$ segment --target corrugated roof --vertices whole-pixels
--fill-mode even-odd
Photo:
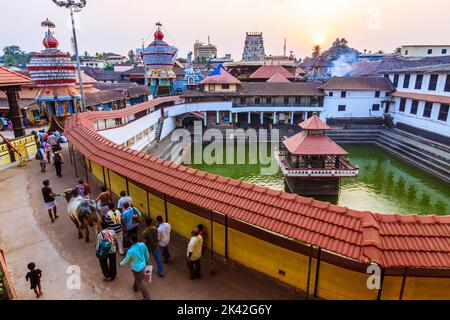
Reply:
[[[268,79],[278,73],[285,77],[286,78],[292,78],[295,76],[294,75],[281,65],[262,65],[261,67],[257,69],[254,73],[250,75],[249,79]]]
[[[155,99],[133,107],[115,111],[78,113],[66,120],[65,134],[81,153],[91,160],[135,181],[174,198],[224,214],[268,231],[316,246],[333,253],[364,263],[375,262],[384,267],[397,267],[450,269],[450,216],[402,216],[394,214],[379,214],[354,210],[260,186],[241,181],[199,171],[120,146],[98,134],[94,128],[93,122],[101,119],[126,116],[168,101],[175,101],[179,97],[168,97]]]
[[[319,89],[328,90],[357,90],[378,91],[382,91],[391,92],[395,90],[394,86],[389,79],[382,77],[332,77],[323,84]]]
[[[11,86],[18,85],[31,84],[31,79],[23,75],[8,69],[6,67],[0,66],[0,86]]]
[[[303,131],[283,141],[283,145],[284,144],[291,154],[296,155],[338,155],[349,155],[343,148],[338,145],[327,136],[325,135],[311,135],[306,133],[308,132]]]

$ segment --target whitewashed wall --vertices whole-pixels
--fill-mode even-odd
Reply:
[[[326,95],[324,99],[324,103],[323,118],[356,117],[383,117],[384,113],[384,107],[381,102],[386,99],[386,92],[380,92],[380,98],[375,98],[375,91],[347,91],[347,95],[345,98],[341,98],[341,91],[333,91],[333,97],[328,96],[330,91],[325,91]],[[372,111],[372,107],[375,103],[380,105],[379,111]],[[346,105],[345,111],[338,111],[339,105]]]

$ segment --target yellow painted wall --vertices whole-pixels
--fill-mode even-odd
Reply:
[[[214,84],[214,90],[210,90],[209,86],[211,85],[205,84],[204,87],[204,91],[222,92],[236,92],[237,88],[238,87],[234,84],[230,84],[228,89],[223,89],[221,84]]]
[[[102,183],[104,183],[103,172],[102,166],[99,165],[93,162],[91,162],[92,174]],[[87,168],[89,168],[89,163],[88,166]],[[106,171],[105,174],[106,176]]]
[[[0,144],[0,166],[3,166],[8,164],[12,162],[11,161],[7,146],[4,142],[3,144]]]
[[[141,213],[148,214],[147,201],[147,195],[145,190],[130,182],[128,183],[129,187],[129,195],[133,200],[133,204]]]
[[[402,277],[396,276],[385,276],[383,282],[383,286],[382,291],[381,300],[398,300],[400,295],[402,281]]]
[[[249,267],[303,290],[306,290],[309,257],[294,252],[277,246],[232,229],[229,229],[228,244],[228,248],[229,258]],[[284,271],[284,275],[279,274],[279,270]],[[311,277],[311,283],[314,280],[313,274]]]
[[[228,254],[229,258],[242,264],[302,290],[306,291],[309,257],[283,248],[236,230],[228,228]],[[370,275],[349,270],[321,261],[319,270],[318,297],[326,299],[346,299],[377,300],[378,290],[368,290],[366,281]],[[450,278],[431,278],[407,277],[403,299],[450,299]],[[186,237],[190,237],[190,231],[201,223],[206,227],[207,238],[205,244],[209,248],[211,232],[210,220],[197,215],[173,204],[167,203],[169,221],[174,231]],[[402,281],[402,277],[385,276],[382,294],[382,300],[398,299]],[[142,212],[147,213],[147,195],[145,190],[130,182],[129,183],[129,190],[134,202]],[[214,222],[214,251],[222,255],[225,255],[225,226]],[[159,215],[165,217],[164,199],[149,193],[150,213],[152,219]],[[126,190],[126,180],[110,170],[111,191],[118,195],[122,190]],[[312,259],[310,283],[310,295],[313,296],[317,261]],[[103,174],[101,166],[91,163],[93,173],[99,180],[103,182]],[[280,269],[285,274],[279,273]]]
[[[111,191],[117,195],[120,195],[121,190],[122,191],[126,191],[126,179],[117,174],[112,171],[109,171],[110,179],[111,186],[110,187]]]
[[[450,300],[450,278],[439,278],[417,277],[407,277],[406,279],[403,297],[403,300]]]
[[[37,152],[37,148],[34,137],[33,135],[29,135],[24,137],[17,139],[11,141],[11,145],[15,148],[21,153],[22,157],[29,159],[34,159]],[[0,167],[11,163],[11,160],[6,143],[0,143]],[[21,157],[15,152],[15,158],[17,162]]]
[[[150,215],[154,220],[157,216],[161,215],[164,219],[165,214],[165,210],[164,203],[163,199],[160,198],[150,193],[149,192],[150,211]]]
[[[367,286],[367,281],[370,275],[365,273],[361,273],[341,268],[325,262],[321,261],[319,269],[318,292],[318,296],[322,298],[336,300],[358,299],[359,300],[377,300],[378,290],[369,290]]]

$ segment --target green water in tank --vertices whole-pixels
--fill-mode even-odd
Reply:
[[[316,199],[326,201],[358,210],[369,210],[373,212],[409,214],[415,213],[423,215],[428,214],[436,214],[441,215],[450,214],[450,186],[404,161],[373,145],[341,145],[348,152],[351,163],[360,167],[358,178],[341,179],[341,190],[339,196],[317,196]],[[188,164],[193,168],[228,177],[238,179],[279,190],[285,190],[284,179],[281,172],[272,172],[268,175],[261,173],[261,169],[268,168],[267,161],[260,161],[261,157],[254,156],[255,152],[250,150],[249,145],[236,145],[225,145],[222,157],[217,154],[219,158],[223,158],[223,164],[211,164],[203,159],[202,163]],[[245,164],[236,164],[238,147],[245,149]],[[267,147],[265,151],[269,159],[273,152],[273,148]],[[193,158],[193,153],[186,155],[185,160]],[[229,160],[234,157],[234,162],[226,161],[228,153]],[[251,158],[256,163],[249,164]],[[203,145],[203,153],[207,147]]]

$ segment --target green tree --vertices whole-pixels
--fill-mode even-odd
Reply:
[[[6,65],[9,66],[15,66],[16,64],[16,62],[14,58],[11,54],[5,54],[4,59]]]
[[[104,68],[105,71],[114,71],[114,69],[113,65],[109,64],[106,64]]]

